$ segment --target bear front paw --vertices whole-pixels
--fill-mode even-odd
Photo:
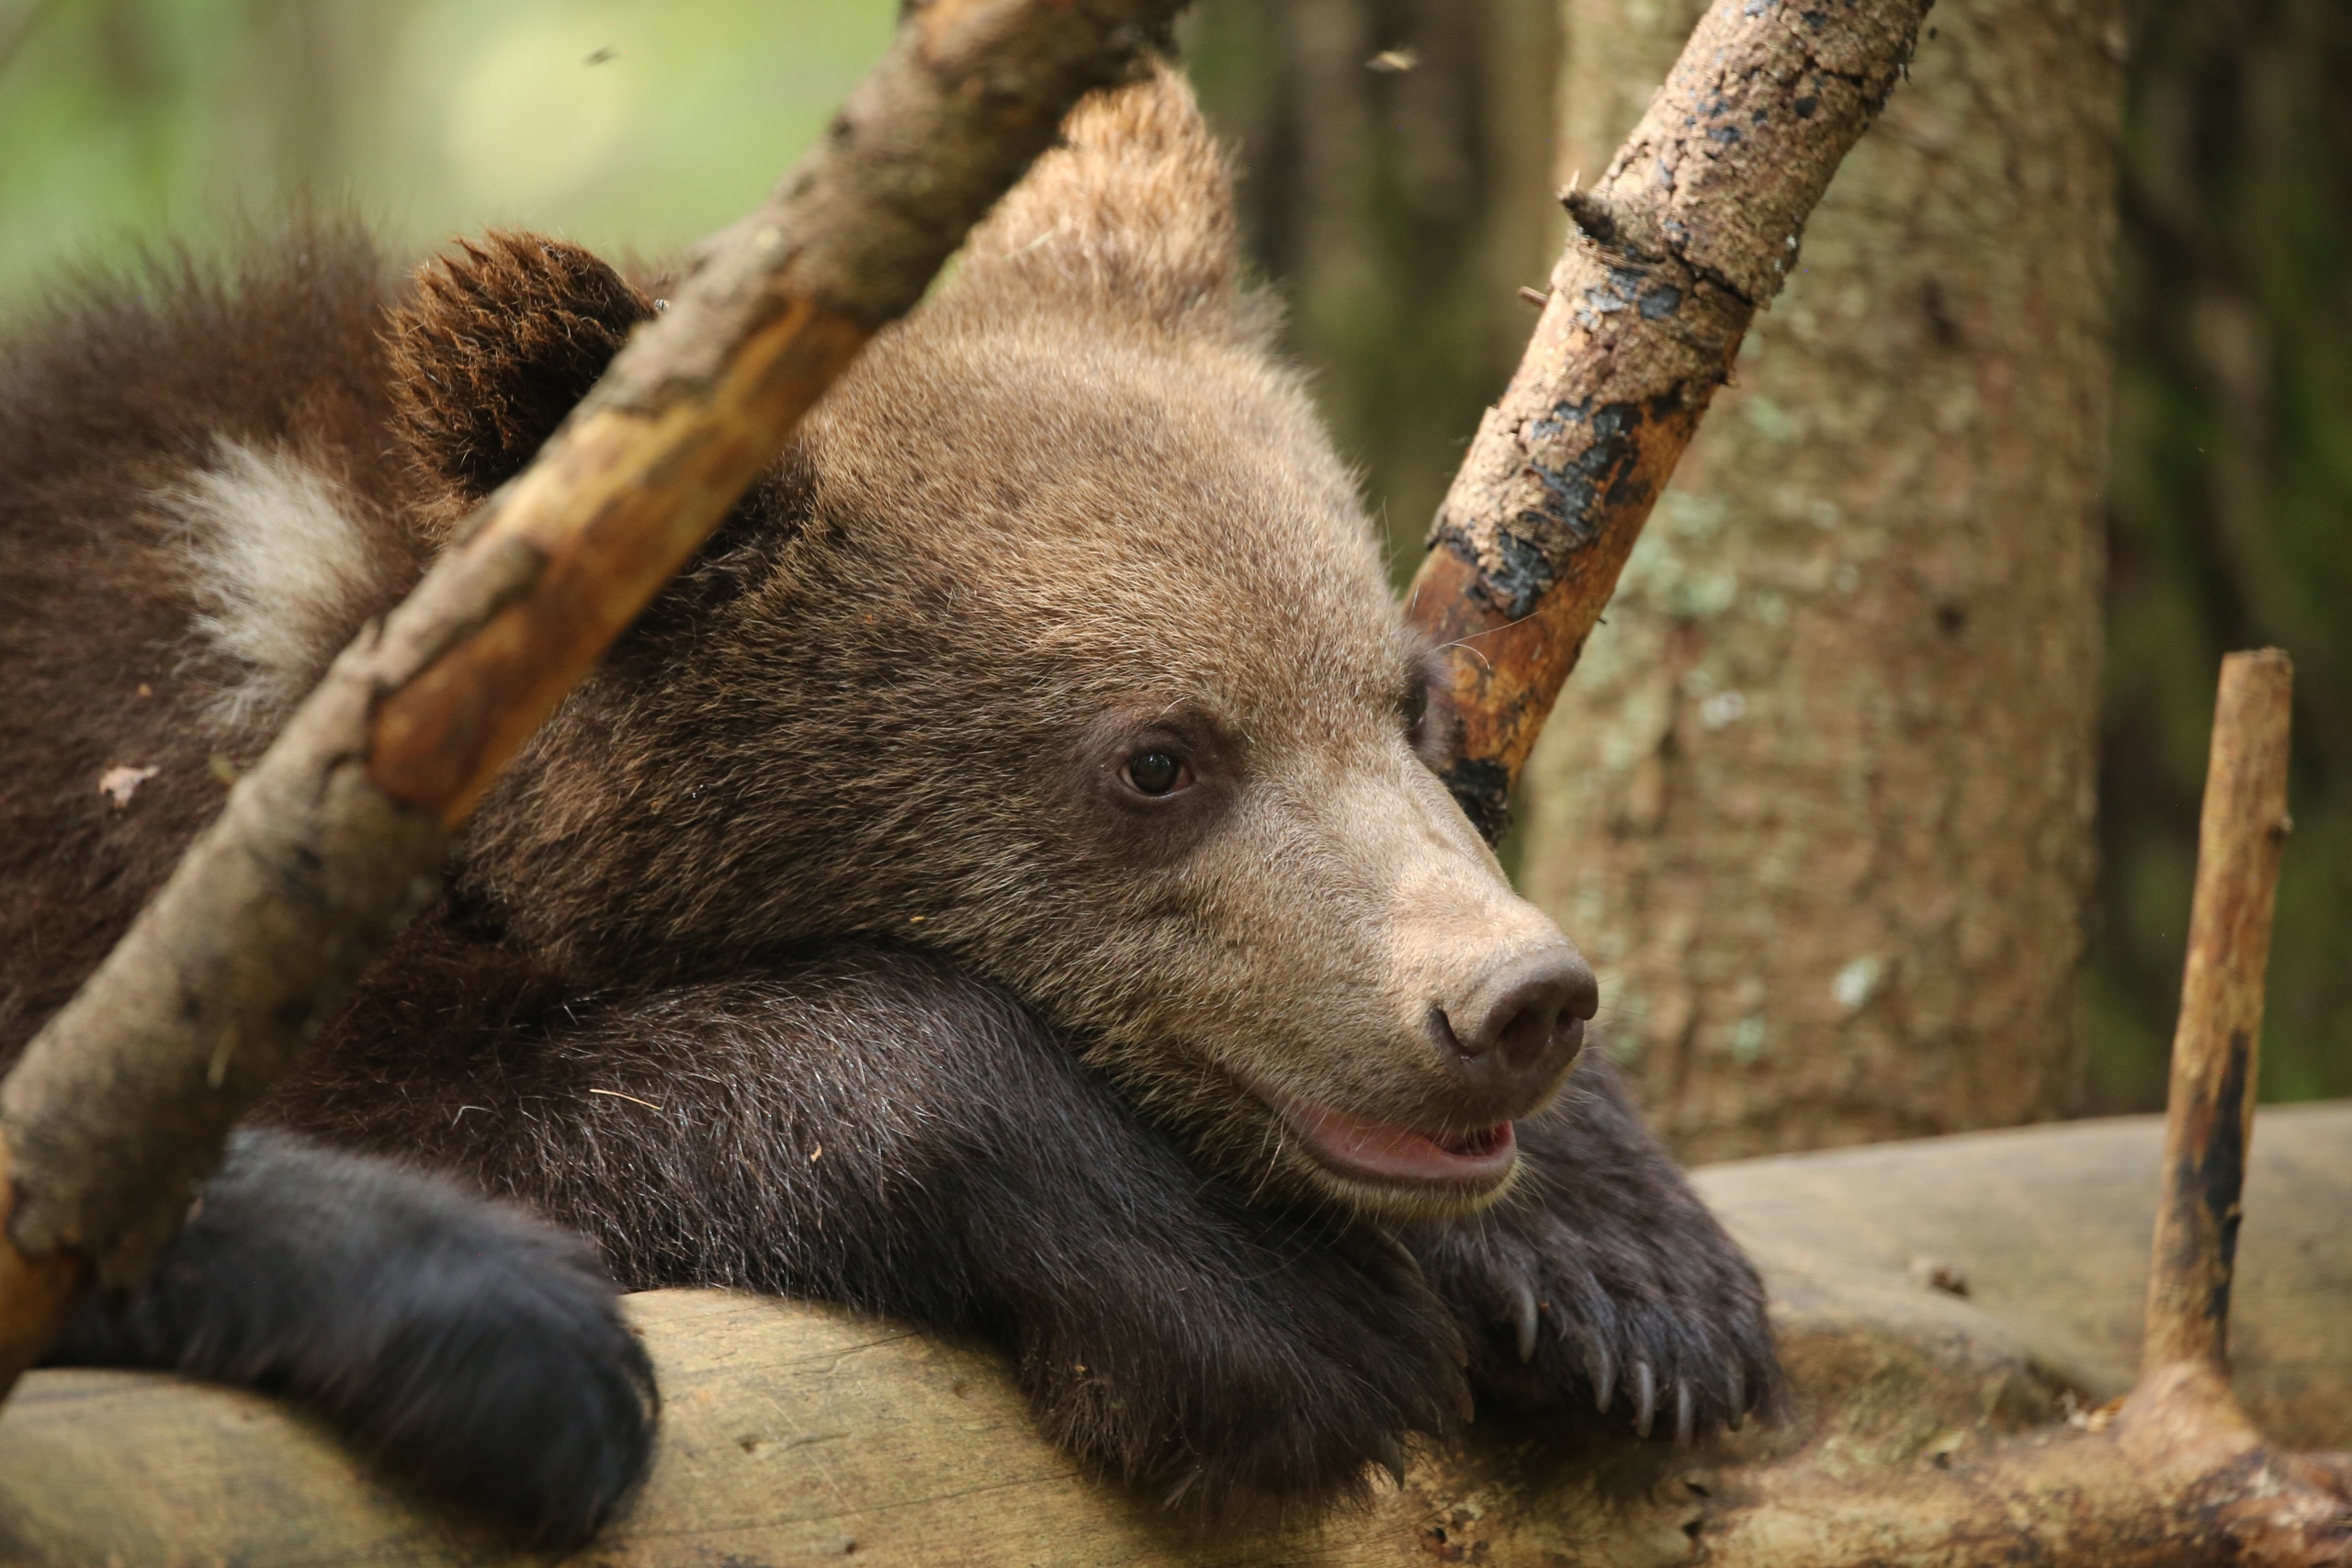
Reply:
[[[1532,1413],[1589,1411],[1610,1424],[1688,1443],[1721,1428],[1737,1429],[1750,1412],[1771,1402],[1780,1382],[1761,1288],[1728,1239],[1664,1225],[1657,1235],[1594,1235],[1530,1203],[1419,1235],[1417,1247],[1433,1285],[1453,1308],[1471,1347],[1470,1374],[1481,1395]]]
[[[1461,1325],[1471,1351],[1470,1374],[1481,1395],[1532,1413],[1592,1413],[1607,1425],[1689,1442],[1720,1428],[1737,1429],[1750,1412],[1773,1408],[1781,1382],[1761,1284],[1753,1268],[1638,1120],[1605,1063],[1585,1062],[1554,1108],[1520,1124],[1522,1166],[1513,1188],[1487,1211],[1454,1223],[1417,1228],[1405,1237]]]

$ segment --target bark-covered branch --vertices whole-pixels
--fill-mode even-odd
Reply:
[[[1755,311],[1773,299],[1794,263],[1801,230],[1846,153],[1873,121],[1906,63],[1930,0],[1715,0],[1646,112],[1596,185],[1566,195],[1572,235],[1552,276],[1550,298],[1509,389],[1486,416],[1430,530],[1430,551],[1412,587],[1410,615],[1446,650],[1459,747],[1447,782],[1490,840],[1506,828],[1510,792],[1657,497],[1733,360]]]
[[[492,500],[405,603],[348,648],[104,964],[44,1029],[1,1089],[0,1390],[44,1347],[86,1280],[134,1280],[176,1225],[232,1123],[277,1078],[325,1010],[431,893],[446,837],[564,694],[701,542],[874,331],[912,306],[968,228],[1050,143],[1065,113],[1087,90],[1126,78],[1182,0],[932,0],[912,8],[892,47],[764,207],[710,245],[665,316],[641,333],[530,468]]]
[[[2247,1144],[2251,1135],[2267,965],[2280,859],[2290,824],[2287,799],[2292,668],[2284,652],[2269,649],[2227,657],[2221,679],[2200,824],[2199,856],[2171,1072],[2165,1160],[2148,1299],[2145,1367],[2152,1372],[2174,1361],[2225,1366],[2227,1317]]]

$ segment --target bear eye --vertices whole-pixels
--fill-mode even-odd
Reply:
[[[1152,796],[1165,795],[1191,782],[1191,770],[1181,758],[1166,750],[1154,750],[1139,753],[1128,760],[1124,770],[1126,781],[1141,794]]]

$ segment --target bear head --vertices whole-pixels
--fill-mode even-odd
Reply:
[[[1419,717],[1430,675],[1388,587],[1374,531],[1301,382],[1273,349],[1274,310],[1239,278],[1228,172],[1180,77],[1166,70],[1080,106],[1057,147],[997,208],[923,306],[879,337],[806,421],[796,443],[481,804],[451,886],[463,917],[591,985],[743,972],[845,936],[932,946],[1024,998],[1210,1162],[1254,1184],[1400,1217],[1465,1212],[1500,1192],[1516,1167],[1510,1122],[1547,1102],[1575,1059],[1595,997],[1590,971],[1551,920],[1520,897],[1433,771]],[[659,298],[570,245],[505,234],[427,268],[391,327],[402,434],[445,530],[520,466]]]

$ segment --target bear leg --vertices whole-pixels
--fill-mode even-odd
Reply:
[[[628,1496],[650,1463],[658,1404],[650,1361],[618,1313],[616,1291],[577,1239],[384,1162],[318,1149],[280,1134],[244,1131],[145,1283],[121,1297],[92,1296],[43,1364],[149,1367],[277,1393],[321,1416],[356,1446],[439,1498],[492,1515],[540,1548],[566,1551],[585,1541]]]
[[[976,1332],[1009,1348],[1041,1427],[1057,1442],[1113,1475],[1208,1517],[1305,1513],[1364,1489],[1372,1466],[1400,1468],[1409,1434],[1446,1432],[1468,1403],[1454,1319],[1392,1237],[1326,1213],[1277,1209],[1203,1169],[1054,1032],[1008,996],[928,953],[858,946],[740,978],[541,1009],[530,1029],[464,1052],[388,1036],[337,1081],[334,1041],[285,1106],[376,1148],[412,1147],[589,1235],[629,1285],[723,1285],[839,1301],[937,1330]],[[373,1032],[413,1015],[389,1005],[337,1026]],[[449,1019],[453,987],[428,973],[411,977]]]

